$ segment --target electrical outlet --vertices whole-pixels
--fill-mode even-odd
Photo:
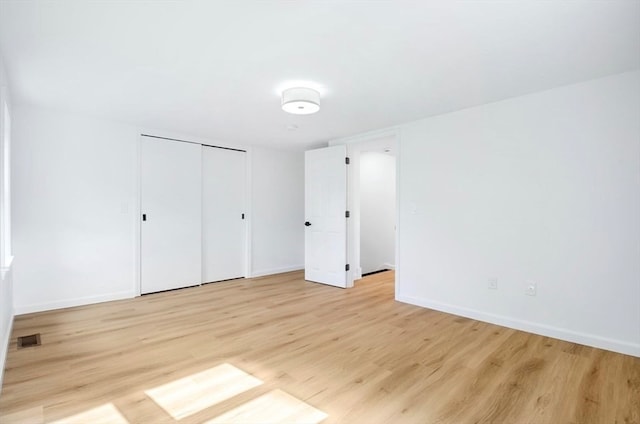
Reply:
[[[531,296],[536,296],[537,292],[537,283],[532,281],[527,281],[526,290],[525,289],[525,294]]]
[[[490,289],[497,290],[498,288],[498,279],[496,278],[489,278],[488,281],[488,288]]]

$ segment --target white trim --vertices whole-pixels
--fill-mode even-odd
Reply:
[[[53,302],[16,306],[15,309],[15,314],[18,315],[52,310],[93,304],[117,300],[130,299],[135,297],[136,295],[135,291],[123,291],[113,293],[95,296],[90,296]]]
[[[14,256],[10,256],[6,258],[6,264],[1,268],[0,269],[0,277],[1,281],[4,281],[6,275],[11,269],[14,258]]]
[[[225,141],[219,140],[183,133],[145,127],[138,127],[138,134],[141,136],[145,135],[153,137],[170,138],[170,139],[179,140],[196,144],[202,144],[219,147],[242,150],[246,150],[250,147],[249,145],[232,143]]]
[[[354,280],[362,278],[362,271],[360,257],[360,192],[359,183],[360,156],[362,152],[373,150],[381,146],[381,139],[393,139],[396,174],[396,225],[395,248],[395,265],[392,269],[397,269],[399,261],[399,240],[400,194],[399,190],[400,178],[400,140],[401,132],[400,127],[389,127],[383,129],[369,132],[350,137],[342,138],[329,141],[329,146],[342,145],[347,145],[347,154],[351,159],[351,164],[348,171],[347,189],[348,193],[348,208],[351,212],[351,217],[348,221],[347,232],[347,261],[351,266],[352,271],[348,272],[347,288],[353,287]],[[397,295],[399,284],[399,277],[396,271],[394,287]]]
[[[294,271],[299,271],[304,269],[304,264],[299,264],[301,265],[297,265],[286,267],[275,268],[264,270],[259,270],[251,274],[250,278],[260,277],[264,276],[277,274],[289,272]]]
[[[136,154],[135,190],[134,213],[134,250],[134,272],[135,274],[134,289],[135,296],[141,296],[142,294],[141,256],[142,232],[141,222],[142,212],[141,185],[142,161],[142,157],[141,153],[142,147],[142,136],[139,132],[137,137]]]
[[[396,270],[394,269],[396,268],[394,264],[389,263],[385,263],[383,264],[384,268],[392,270]]]
[[[15,313],[14,309],[13,282],[12,266],[13,256],[8,258],[7,268],[1,268],[0,289],[0,301],[5,308],[0,308],[0,320],[7,320],[5,329],[5,333],[0,335],[2,345],[0,345],[0,394],[2,389],[2,384],[7,357],[10,344],[10,340],[12,332]]]
[[[253,171],[253,149],[249,147],[246,151],[245,162],[245,226],[245,247],[244,270],[244,274],[245,278],[249,278],[252,274],[253,266],[252,259],[253,255],[252,242],[253,203],[253,184],[252,179]]]
[[[435,310],[494,324],[514,329],[571,342],[634,356],[640,357],[640,343],[634,343],[602,337],[590,334],[572,331],[567,329],[512,318],[507,316],[488,313],[477,310],[410,296],[404,296],[398,295],[395,300]]]
[[[398,300],[400,295],[401,280],[400,273],[401,268],[400,264],[401,252],[400,254],[401,244],[401,207],[400,209],[402,195],[401,190],[401,173],[402,131],[400,126],[395,129],[396,143],[395,145],[396,151],[396,218],[395,261],[395,282],[394,287],[395,299]]]
[[[15,314],[12,311],[6,333],[3,337],[1,349],[0,354],[0,366],[2,367],[0,370],[0,395],[2,391],[4,372],[7,356],[8,358],[8,351],[10,343],[10,339],[12,332]]]
[[[354,272],[353,278],[355,279],[353,280],[357,280],[362,278],[362,268],[360,267],[356,267],[353,272]]]
[[[329,141],[328,144],[330,146],[342,144],[348,144],[373,141],[378,138],[395,137],[399,135],[400,130],[401,126],[394,126],[359,134],[353,136],[335,139]]]

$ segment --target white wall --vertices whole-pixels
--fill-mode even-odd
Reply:
[[[513,327],[640,356],[640,70],[555,89],[422,120],[402,126],[400,156],[400,229],[398,300]],[[530,280],[539,284],[536,297],[525,296],[525,285]],[[498,290],[488,290],[487,279],[498,278]]]
[[[395,235],[396,213],[396,182],[395,157],[381,152],[362,152],[359,159],[360,171],[360,265],[362,269],[362,274],[395,267]]]
[[[252,276],[271,274],[304,268],[304,152],[289,152],[259,148],[253,148],[251,154],[251,198],[253,215],[251,221],[253,238],[252,245]]]
[[[13,297],[12,263],[3,263],[0,272],[0,390],[1,392],[4,372],[4,367],[11,334],[14,314]],[[0,120],[3,120],[0,124],[0,186],[4,185],[4,149],[2,149],[4,142],[5,126],[3,110],[5,101],[11,113],[13,110],[11,106],[9,82],[6,74],[3,57],[0,53]],[[8,247],[1,241],[0,257],[6,257],[4,250]],[[3,233],[0,237],[3,242],[5,240],[5,234]],[[0,196],[4,191],[0,189]],[[3,215],[2,219],[7,219]]]
[[[136,269],[136,240],[138,236],[137,195],[139,129],[134,126],[35,107],[22,106],[15,109],[13,150],[14,168],[14,292],[16,313],[24,313],[135,296],[138,288]],[[294,228],[296,220],[302,222],[303,194],[303,154],[257,149],[251,161],[254,186],[252,193],[253,237],[250,241],[253,249],[250,274],[275,272],[301,266],[303,228]]]
[[[135,292],[134,264],[135,250],[136,160],[137,133],[135,127],[84,117],[28,107],[17,107],[14,114],[14,250],[15,258],[14,281],[15,305],[18,313],[49,309],[133,296]]]

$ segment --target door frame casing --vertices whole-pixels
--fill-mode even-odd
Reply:
[[[362,278],[360,259],[360,208],[359,185],[359,156],[362,152],[369,151],[390,143],[395,150],[396,174],[396,225],[395,248],[395,296],[398,297],[401,268],[399,255],[401,231],[399,220],[400,190],[400,175],[401,135],[400,128],[393,128],[370,132],[352,137],[337,139],[329,141],[328,146],[347,145],[347,153],[351,161],[347,173],[347,203],[351,216],[347,223],[347,260],[351,266],[347,276],[347,287],[353,287],[355,280]]]

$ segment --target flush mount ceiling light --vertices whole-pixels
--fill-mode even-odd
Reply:
[[[311,114],[318,112],[320,108],[320,93],[314,89],[301,87],[288,88],[282,92],[282,109],[289,113],[302,115]]]

